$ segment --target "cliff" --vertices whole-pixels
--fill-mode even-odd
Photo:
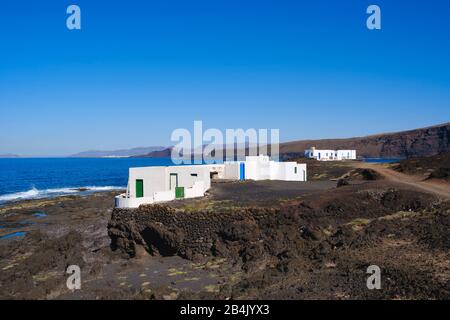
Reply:
[[[361,137],[338,139],[302,140],[283,143],[280,144],[280,155],[303,155],[304,150],[314,146],[319,149],[355,149],[357,152],[357,156],[367,157],[404,158],[423,156],[430,156],[440,154],[450,154],[450,122],[443,124],[424,128],[392,133],[386,133]],[[138,157],[170,157],[171,147],[163,150],[149,153]]]
[[[321,148],[332,149],[353,149],[357,150],[357,155],[365,157],[407,157],[428,156],[445,153],[450,153],[450,122],[445,124],[424,128],[400,132],[373,135],[369,136],[344,139],[332,139],[296,141],[280,144],[280,154],[303,153],[305,149],[314,146],[319,149]]]

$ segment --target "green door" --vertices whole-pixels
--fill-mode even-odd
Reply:
[[[184,187],[177,187],[176,186],[175,191],[176,198],[184,198]]]
[[[137,179],[136,182],[136,198],[140,198],[144,196],[143,184],[143,180],[141,179]]]

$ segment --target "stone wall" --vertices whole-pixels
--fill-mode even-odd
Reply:
[[[136,244],[141,245],[151,254],[170,255],[178,255],[188,258],[192,258],[196,255],[208,255],[216,253],[220,249],[216,246],[218,241],[258,241],[260,237],[258,224],[277,214],[280,210],[270,209],[245,209],[217,212],[203,211],[187,212],[161,205],[148,205],[135,209],[114,209],[111,220],[108,226],[108,231],[111,238],[113,249],[119,249],[131,256],[136,254]]]
[[[269,264],[276,263],[288,256],[293,256],[304,249],[311,241],[316,239],[315,234],[307,228],[300,218],[298,210],[286,208],[282,209],[264,208],[249,208],[215,211],[197,211],[193,212],[177,210],[168,206],[158,205],[142,206],[138,209],[114,209],[108,228],[111,241],[112,250],[119,250],[132,258],[140,253],[143,247],[149,254],[166,256],[177,255],[192,260],[198,260],[206,256],[216,256],[228,258],[237,262],[243,262],[243,270],[254,270]]]
[[[168,205],[144,205],[136,209],[114,209],[108,228],[112,249],[121,251],[132,258],[144,249],[152,255],[172,256],[176,255],[193,260],[206,256],[219,256],[241,261],[251,268],[262,263],[270,264],[275,261],[282,262],[285,258],[308,253],[324,235],[321,230],[330,226],[346,225],[355,219],[372,219],[399,211],[423,210],[435,201],[434,197],[408,190],[388,189],[374,189],[356,192],[344,187],[336,190],[328,195],[327,199],[315,198],[313,203],[306,203],[283,205],[276,208],[265,207],[245,208],[224,208],[213,210],[186,211],[173,208]]]

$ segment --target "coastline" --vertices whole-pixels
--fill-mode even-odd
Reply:
[[[82,214],[82,211],[90,207],[98,209],[99,212],[105,210],[110,211],[114,206],[114,196],[125,190],[126,189],[112,189],[114,190],[102,191],[96,191],[84,194],[77,194],[63,195],[37,199],[30,199],[13,201],[0,205],[0,219],[10,218],[19,219],[20,217],[25,218],[31,218],[33,214],[44,213],[46,218],[58,218],[58,215],[67,217],[74,217],[78,214]],[[5,231],[6,227],[0,230]]]
[[[132,210],[114,210],[114,197],[119,191],[97,192],[86,196],[74,195],[46,199],[19,201],[0,208],[0,236],[14,235],[0,240],[0,282],[2,286],[0,299],[267,299],[351,299],[360,298],[393,299],[448,298],[450,294],[445,285],[450,273],[445,251],[448,245],[449,203],[409,185],[374,175],[375,180],[367,180],[360,169],[348,167],[354,163],[343,163],[338,167],[332,163],[319,163],[315,179],[306,184],[266,181],[222,182],[214,184],[208,195],[202,198],[181,200]],[[365,287],[365,266],[376,263],[391,278],[383,291],[368,291]],[[83,290],[67,290],[65,268],[74,264],[81,267]],[[348,183],[339,187],[336,179],[349,170]]]
[[[192,273],[191,279],[178,283],[180,287],[192,292],[201,292],[204,288],[215,287],[218,281],[228,279],[229,275],[239,271],[230,264],[225,271],[217,270],[217,266],[209,261],[199,265],[178,257],[155,257],[148,255],[143,256],[138,259],[129,259],[118,251],[112,251],[110,247],[111,240],[108,234],[108,226],[114,206],[115,191],[98,192],[85,196],[65,196],[46,199],[19,201],[0,208],[0,283],[2,287],[0,291],[0,299],[170,299],[174,297],[171,287],[175,277],[183,277],[184,273],[181,269],[189,269]],[[80,265],[83,286],[84,290],[71,291],[66,288],[67,276],[64,271],[68,265]],[[11,234],[16,234],[11,237],[1,238]]]
[[[105,191],[126,188],[128,178],[129,168],[134,167],[166,165],[169,159],[152,159],[110,158],[20,158],[16,159],[0,159],[0,202],[0,206],[11,201],[53,197],[63,195],[83,195],[98,191]]]
[[[23,191],[9,194],[4,194],[0,195],[0,214],[2,208],[16,204],[20,206],[21,204],[30,202],[32,206],[34,201],[43,201],[53,199],[57,200],[66,197],[85,197],[96,193],[109,192],[123,192],[127,187],[111,186],[87,186],[85,187],[67,187],[50,189],[40,190],[33,188],[27,191]],[[12,199],[10,200],[2,200],[4,199]]]
[[[108,254],[104,255],[100,251],[109,252],[109,238],[107,232],[107,226],[114,204],[114,197],[119,191],[109,191],[107,192],[97,192],[87,195],[76,195],[62,196],[46,199],[23,200],[8,204],[0,208],[0,271],[0,282],[2,286],[0,293],[0,299],[26,298],[31,299],[51,299],[61,295],[60,290],[64,290],[66,278],[64,272],[68,264],[80,265],[84,271],[91,272],[108,261]],[[16,236],[1,238],[11,234]]]

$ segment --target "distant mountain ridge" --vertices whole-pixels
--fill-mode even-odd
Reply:
[[[129,149],[124,149],[108,151],[96,150],[90,150],[74,154],[69,157],[87,158],[92,157],[131,157],[144,154],[150,153],[156,151],[160,151],[165,149],[165,147],[159,146],[153,146],[149,147],[140,147]]]
[[[18,158],[21,156],[14,154],[0,154],[0,158]]]
[[[133,156],[135,158],[170,158],[171,156],[171,151],[173,147],[167,147],[169,148],[165,148],[162,150],[153,151],[145,154],[141,154]]]
[[[342,139],[332,139],[310,140],[294,141],[280,144],[280,154],[303,153],[304,150],[314,146],[319,149],[355,149],[357,152],[357,156],[367,157],[394,158],[408,158],[422,156],[430,156],[438,154],[446,154],[450,153],[450,122],[442,124],[423,128],[391,133],[385,133],[361,137]]]
[[[377,134],[368,136],[339,139],[331,139],[303,140],[281,143],[279,149],[281,157],[292,156],[302,156],[305,150],[313,146],[319,149],[356,149],[358,157],[391,158],[407,158],[423,156],[430,156],[438,154],[450,154],[450,121],[443,124],[422,128],[398,132]],[[170,157],[172,146],[165,149],[134,156],[137,157]]]

